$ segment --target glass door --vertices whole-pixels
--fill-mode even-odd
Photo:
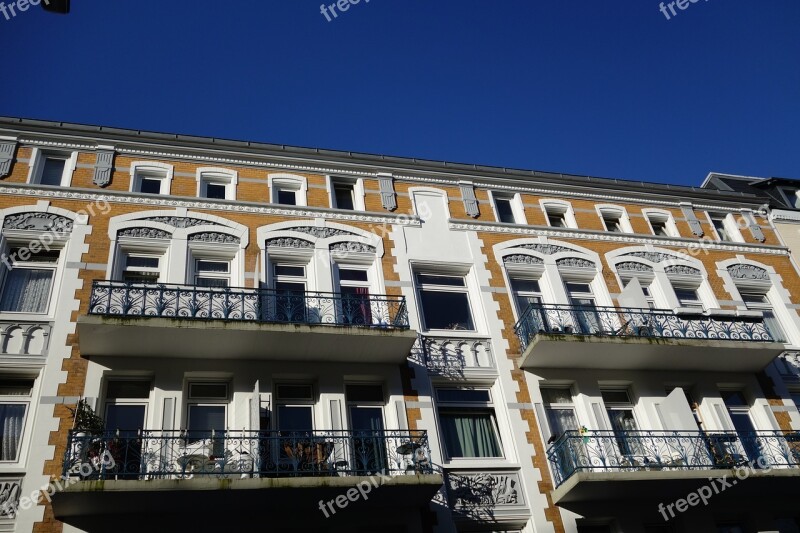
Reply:
[[[758,469],[758,460],[761,456],[760,445],[753,422],[750,416],[750,407],[742,391],[722,391],[722,396],[735,431],[741,444],[741,450],[730,445],[729,450],[730,458],[734,464],[742,464],[749,461],[754,467]],[[767,464],[763,458],[761,464]],[[741,454],[742,449],[745,455]]]
[[[275,294],[271,312],[268,312],[268,320],[283,322],[308,323],[308,314],[306,292],[305,267],[300,265],[274,265],[274,286]]]
[[[106,445],[115,463],[113,469],[118,479],[136,479],[141,473],[144,466],[143,453],[142,432],[145,426],[147,402],[150,392],[150,383],[146,381],[120,381],[108,381],[106,388],[106,404],[105,415],[106,431],[114,437],[107,439]]]
[[[642,446],[639,441],[638,428],[633,409],[633,404],[627,390],[606,390],[601,393],[616,441],[618,449],[622,456],[623,461],[631,465],[636,465],[642,460],[641,455]]]
[[[345,324],[360,325],[369,325],[373,323],[373,319],[369,291],[369,284],[368,273],[366,269],[348,268],[339,267],[338,271],[339,285],[341,297],[340,310],[340,321]],[[382,309],[378,313],[383,317],[384,313]],[[388,309],[385,314],[388,323]]]
[[[588,283],[581,283],[567,282],[566,285],[567,292],[574,310],[574,326],[577,330],[573,333],[592,335],[601,332],[601,321],[596,309],[596,303],[592,292],[591,287]]]
[[[359,384],[346,386],[346,398],[349,406],[350,426],[352,434],[352,467],[360,475],[367,475],[386,471],[388,467],[387,446],[393,446],[397,447],[402,443],[393,441],[384,433],[383,408],[385,403],[382,385]]]

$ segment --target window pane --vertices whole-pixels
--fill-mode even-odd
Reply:
[[[749,405],[743,393],[739,391],[722,391],[721,394],[726,405],[727,406],[747,406]]]
[[[203,406],[193,405],[189,407],[189,419],[188,428],[190,431],[195,430],[214,430],[218,431],[226,429],[225,406],[221,405],[217,406]]]
[[[602,400],[606,403],[622,403],[629,404],[631,403],[630,398],[627,391],[623,390],[619,391],[611,391],[607,390],[605,391],[601,391]]]
[[[223,383],[191,383],[189,386],[189,394],[190,398],[223,399],[227,399],[227,385]]]
[[[744,302],[748,303],[765,304],[769,304],[765,294],[751,293],[741,293],[742,298]]]
[[[456,293],[440,292],[429,290],[421,290],[420,297],[425,325],[426,329],[447,329],[474,330],[469,301],[467,293]]]
[[[576,293],[584,293],[591,294],[592,292],[591,288],[589,284],[581,283],[575,283],[567,282],[566,285],[567,292],[571,294]]]
[[[352,210],[354,209],[353,194],[353,186],[346,184],[334,184],[335,208]]]
[[[122,432],[122,436],[132,436],[136,434],[136,430],[144,429],[145,405],[116,405],[112,404],[107,406],[106,415],[106,429],[111,431],[116,430],[128,430]]]
[[[204,272],[227,273],[229,272],[229,263],[222,261],[214,261],[199,260],[197,263],[197,270]]]
[[[490,401],[490,394],[488,390],[482,389],[475,390],[465,389],[448,389],[438,389],[437,393],[439,401],[448,402],[480,402],[485,403]]]
[[[346,396],[348,401],[355,402],[361,401],[370,402],[383,402],[384,400],[383,389],[381,385],[348,385],[346,388]]]
[[[129,254],[126,261],[126,265],[129,267],[148,268],[158,268],[159,264],[159,257],[130,256]]]
[[[128,271],[123,273],[122,280],[129,283],[157,283],[159,277],[158,273],[152,272]]]
[[[454,411],[442,409],[440,415],[442,426],[443,439],[448,456],[453,457],[501,457],[501,453],[495,429],[495,421],[491,410]]]
[[[285,400],[313,400],[313,393],[311,385],[277,385],[277,398]]]
[[[140,192],[144,193],[153,194],[159,194],[161,191],[161,180],[156,178],[141,178],[140,185]]]
[[[30,395],[34,384],[34,379],[2,379],[0,382],[0,395]]]
[[[12,247],[9,251],[9,256],[14,263],[46,263],[50,264],[57,263],[60,255],[60,250],[49,250],[43,249],[35,253],[26,247]],[[26,253],[22,254],[28,259],[23,259],[19,256],[22,250],[26,250]]]
[[[540,286],[538,281],[534,280],[512,279],[511,282],[513,291],[518,292],[523,292],[540,293],[541,291]]]
[[[282,189],[278,189],[278,203],[285,205],[296,205],[296,191],[292,190]]]
[[[7,274],[0,303],[0,311],[5,311],[35,313],[45,313],[48,306],[53,270],[45,269],[15,268]]]
[[[506,198],[495,198],[495,203],[497,212],[498,220],[505,223],[516,223],[513,210],[511,203],[511,200]]]
[[[226,199],[226,186],[221,184],[207,183],[206,186],[206,197],[212,199]]]
[[[340,280],[345,281],[357,281],[368,282],[368,275],[366,270],[339,269],[339,274]]]
[[[280,276],[288,276],[305,277],[305,270],[303,266],[298,266],[276,265],[275,268],[275,275]]]
[[[44,160],[40,183],[46,185],[58,186],[61,185],[62,177],[65,169],[66,161],[65,159],[47,157]]]
[[[417,274],[417,280],[419,284],[425,284],[449,286],[455,286],[464,287],[466,286],[464,278],[460,276],[446,276],[430,274]]]
[[[572,404],[572,394],[570,388],[542,388],[541,391],[544,402],[548,404],[556,403],[565,404]]]
[[[278,407],[278,423],[280,432],[289,432],[308,431],[313,430],[312,410],[312,406],[288,406],[282,405]]]
[[[106,397],[110,399],[124,398],[129,399],[146,399],[149,397],[151,386],[149,381],[141,381],[116,380],[108,382]]]
[[[23,434],[26,405],[22,404],[0,404],[0,430],[2,430],[2,435],[0,435],[0,460],[7,461],[12,461],[17,460],[20,442]]]
[[[229,286],[229,280],[222,278],[212,278],[197,276],[195,285],[199,287],[216,288],[224,288]]]

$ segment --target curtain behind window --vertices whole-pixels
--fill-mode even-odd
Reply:
[[[50,290],[53,274],[52,270],[44,269],[15,268],[8,273],[0,303],[0,311],[5,311],[35,313],[43,313],[47,311]]]
[[[455,413],[441,415],[445,444],[449,457],[498,457],[502,456],[496,437],[493,417],[488,413]]]
[[[24,418],[27,406],[18,404],[7,404],[5,405],[0,405],[0,428],[3,432],[0,436],[0,460],[5,461],[13,461],[17,459],[19,445],[22,435]]]

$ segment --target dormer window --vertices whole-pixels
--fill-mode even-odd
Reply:
[[[564,201],[542,200],[540,202],[549,226],[559,228],[576,228],[577,226],[572,209],[569,203]]]
[[[75,168],[77,159],[77,152],[67,152],[48,150],[42,150],[34,147],[31,159],[31,170],[29,176],[29,183],[52,186],[69,186],[72,174]]]
[[[521,201],[518,195],[499,192],[490,192],[497,221],[503,223],[522,224],[526,223]]]
[[[610,211],[602,211],[602,220],[606,231],[616,233],[623,233],[620,214],[618,213]]]
[[[167,164],[152,162],[137,162],[132,164],[131,169],[131,191],[148,194],[161,194],[166,195],[170,194],[170,188],[173,175],[173,167]]]
[[[271,202],[277,204],[303,206],[307,205],[306,194],[307,187],[305,177],[286,174],[269,175],[269,184],[271,195]]]
[[[223,199],[234,200],[238,174],[237,172],[225,169],[207,168],[199,168],[197,171],[198,189],[198,196],[211,199]]]
[[[605,231],[613,233],[633,233],[633,231],[626,211],[623,207],[615,206],[597,206],[597,211],[603,223]]]

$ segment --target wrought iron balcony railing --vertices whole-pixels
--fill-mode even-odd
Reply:
[[[160,317],[190,319],[210,319],[275,323],[289,323],[405,329],[409,328],[408,314],[404,296],[289,291],[255,288],[213,288],[188,285],[131,283],[116,281],[94,281],[89,306],[89,313],[99,315]]]
[[[566,431],[547,451],[556,487],[578,471],[605,472],[655,470],[695,470],[730,469],[742,466],[757,469],[786,468],[800,468],[800,433],[785,433],[777,431],[757,432],[721,432],[717,433],[657,431]]]
[[[631,337],[711,339],[758,342],[776,342],[762,317],[709,316],[698,310],[697,314],[678,314],[670,310],[605,307],[573,305],[530,304],[514,328],[523,351],[539,333],[567,335],[588,335],[610,337]]]
[[[225,478],[335,476],[402,475],[433,472],[427,435],[426,431],[393,430],[375,431],[303,431],[297,432],[263,431],[215,431],[119,430],[100,433],[70,432],[63,466],[64,476],[78,476],[84,479],[104,479],[141,480],[162,478],[173,479],[187,479],[199,476],[213,476]]]

